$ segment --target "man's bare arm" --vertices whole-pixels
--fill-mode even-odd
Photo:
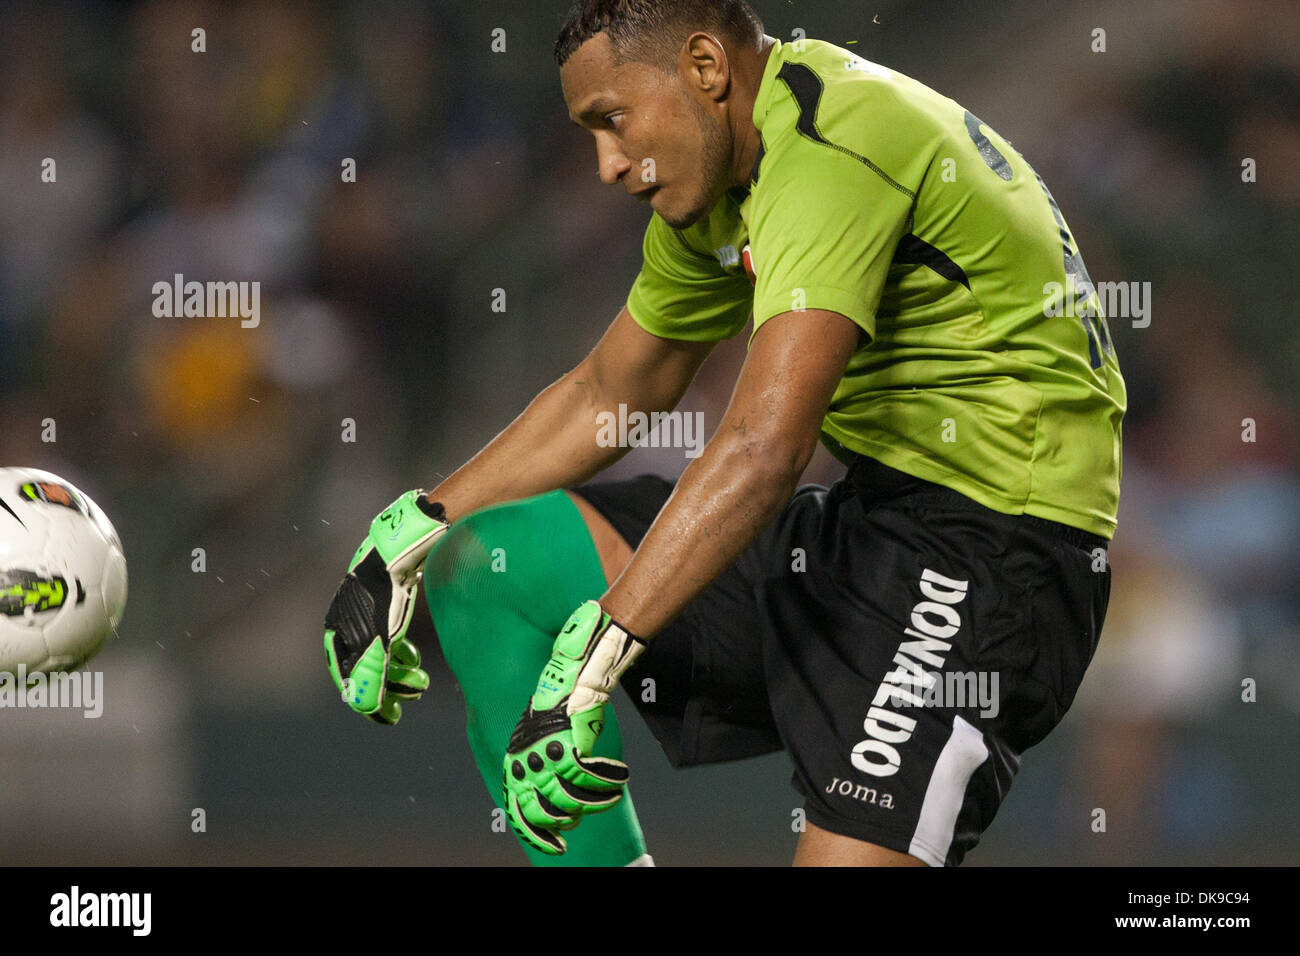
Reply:
[[[632,634],[647,640],[665,626],[748,546],[788,502],[818,442],[821,423],[835,389],[859,341],[860,329],[844,316],[824,310],[785,313],[768,320],[756,333],[722,424],[699,457],[689,465],[627,566],[599,601],[603,609]]]
[[[616,412],[618,403],[647,413],[673,410],[716,343],[661,339],[642,329],[624,307],[591,353],[575,368],[540,393],[518,417],[465,464],[426,495],[429,501],[442,503],[452,521],[488,505],[521,498],[586,481],[624,456],[629,449],[597,445],[598,412]]]

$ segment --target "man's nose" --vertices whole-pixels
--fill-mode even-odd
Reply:
[[[631,164],[617,144],[610,139],[598,139],[598,173],[601,179],[605,184],[614,185],[618,183],[622,175],[630,168]]]

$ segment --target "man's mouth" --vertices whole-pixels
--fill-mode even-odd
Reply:
[[[647,201],[659,190],[660,186],[654,186],[637,194],[636,197],[639,201]]]

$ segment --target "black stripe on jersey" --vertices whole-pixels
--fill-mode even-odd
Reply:
[[[882,178],[892,187],[900,191],[914,201],[916,193],[902,185],[865,157],[844,146],[828,141],[819,131],[816,124],[816,112],[825,86],[819,76],[805,64],[788,62],[779,69],[778,77],[786,83],[799,106],[800,114],[796,125],[798,132],[813,141],[837,150],[861,162]]]
[[[940,250],[913,234],[909,234],[901,237],[892,261],[895,264],[914,264],[926,266],[944,278],[961,284],[969,290],[970,284],[964,270]]]

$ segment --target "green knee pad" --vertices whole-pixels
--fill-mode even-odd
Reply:
[[[534,689],[561,627],[582,601],[599,598],[607,586],[599,557],[579,510],[563,490],[484,508],[459,520],[439,539],[424,566],[424,586],[445,659],[458,680],[466,700],[468,737],[479,771],[495,803],[501,806],[503,761],[508,740]],[[564,833],[569,848],[564,855],[552,856],[524,847],[534,866],[614,866],[627,864],[647,852],[629,792],[613,809],[584,818],[577,828]],[[612,706],[595,750],[596,755],[621,758],[621,737]]]

